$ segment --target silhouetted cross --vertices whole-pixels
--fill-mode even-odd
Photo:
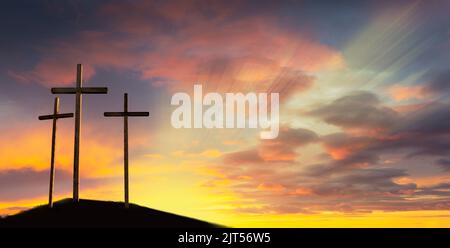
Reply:
[[[128,96],[126,92],[124,95],[124,111],[122,112],[104,112],[104,116],[107,117],[124,117],[124,181],[125,203],[125,207],[128,208],[129,206],[129,187],[128,164],[128,117],[145,117],[149,116],[149,112],[128,112]]]
[[[57,96],[54,101],[54,110],[52,115],[46,115],[38,116],[39,120],[53,120],[52,135],[51,155],[50,174],[49,196],[49,208],[53,207],[53,199],[52,194],[53,196],[54,180],[54,170],[55,172],[54,165],[55,150],[56,140],[56,127],[57,119],[64,118],[70,118],[74,116],[73,113],[67,113],[59,114],[59,99]]]
[[[73,184],[73,201],[78,203],[79,199],[79,155],[81,123],[82,105],[82,94],[107,94],[108,89],[105,87],[82,87],[83,82],[82,77],[82,65],[77,63],[76,87],[60,88],[52,88],[51,91],[54,94],[76,94],[75,109],[75,132],[74,145]]]

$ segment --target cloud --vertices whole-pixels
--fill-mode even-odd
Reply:
[[[361,194],[361,196],[365,196],[372,195],[384,197],[392,195],[401,195],[411,193],[410,190],[414,190],[418,187],[414,184],[398,184],[393,181],[393,179],[405,176],[407,176],[406,171],[401,169],[385,168],[378,168],[374,169],[361,169],[351,170],[329,180],[324,186],[339,194],[351,194],[353,198],[357,194]],[[316,194],[328,193],[319,187],[315,189]]]
[[[445,171],[450,171],[450,159],[445,159],[443,158],[436,161],[436,163]]]
[[[260,163],[264,161],[260,156],[258,151],[255,149],[250,149],[252,150],[248,150],[231,153],[224,156],[224,162],[227,164],[241,164],[256,163]]]
[[[447,105],[439,104],[434,104],[425,107],[420,110],[397,118],[395,124],[383,132],[379,132],[376,136],[355,136],[351,134],[340,133],[324,136],[321,140],[323,145],[333,161],[319,166],[311,166],[311,173],[317,175],[323,173],[329,173],[347,168],[375,165],[380,161],[380,157],[384,154],[401,154],[404,159],[421,156],[443,157],[444,158],[450,154],[450,143],[448,138],[450,134],[450,113]]]
[[[285,129],[280,135],[280,143],[275,139],[269,143],[261,142],[258,146],[244,152],[239,151],[225,155],[224,165],[217,167],[222,174],[221,180],[227,179],[230,188],[245,199],[253,199],[265,206],[255,207],[250,205],[236,211],[249,211],[255,213],[293,213],[330,211],[347,212],[395,211],[416,210],[450,210],[448,187],[446,182],[437,183],[433,181],[423,185],[416,184],[414,180],[400,180],[406,177],[411,178],[407,170],[397,161],[419,157],[424,167],[435,164],[446,170],[450,153],[450,118],[448,105],[439,102],[425,105],[415,111],[399,114],[382,104],[375,95],[365,92],[339,98],[332,104],[321,106],[314,114],[344,128],[342,132],[320,136],[308,130]],[[302,156],[298,148],[311,143],[321,145],[327,155],[309,163],[297,159]],[[350,130],[355,127],[362,128],[383,128],[383,132],[369,132],[355,133]],[[234,163],[239,165],[239,169],[231,170],[226,166],[230,158],[241,158]],[[271,154],[277,154],[278,159],[266,159]],[[277,208],[281,205],[294,206],[289,209]],[[361,114],[348,114],[354,108]],[[389,158],[394,158],[393,162],[385,163]],[[239,178],[249,175],[245,181]],[[365,115],[363,111],[372,111]]]
[[[321,141],[326,150],[333,159],[337,160],[341,160],[346,158],[356,151],[361,150],[368,146],[373,142],[373,138],[365,137],[356,137],[349,135],[345,133],[336,133],[328,135],[321,137]]]
[[[370,168],[354,168],[350,170],[338,171],[328,175],[312,176],[301,173],[293,173],[285,167],[272,166],[261,168],[255,166],[242,164],[239,169],[230,170],[230,167],[224,168],[223,172],[230,188],[244,199],[251,199],[261,205],[256,206],[252,205],[238,204],[237,212],[285,214],[292,213],[312,213],[326,211],[361,213],[377,211],[432,210],[446,210],[450,209],[448,202],[448,184],[439,184],[419,187],[416,183],[397,183],[398,179],[409,176],[405,169],[399,169],[386,167]],[[243,175],[252,175],[244,180]],[[288,208],[283,208],[278,206],[291,206]],[[298,164],[293,166],[298,168]]]
[[[450,197],[450,183],[446,182],[442,183],[440,183],[429,186],[423,187],[417,192],[418,195],[425,196],[429,197],[432,196],[440,200],[440,204],[445,202],[445,206],[449,207],[450,205],[448,201],[444,201],[449,199],[447,198]]]
[[[392,86],[388,89],[388,92],[392,98],[398,101],[414,99],[423,100],[431,96],[436,95],[445,95],[450,89],[449,83],[450,79],[450,70],[446,70],[434,71],[428,73],[423,77],[425,82],[425,83],[419,85],[407,86],[396,85]]]
[[[296,160],[298,155],[296,151],[298,148],[317,141],[318,139],[318,135],[310,130],[299,128],[295,128],[281,127],[279,136],[275,139],[271,140],[262,140],[258,146],[252,149],[225,154],[224,159],[225,163],[232,164],[239,164],[273,162],[292,162]]]
[[[226,179],[230,188],[244,199],[250,199],[260,204],[258,208],[251,205],[240,204],[236,211],[240,212],[284,214],[293,213],[312,213],[326,211],[357,213],[365,213],[375,211],[435,210],[450,210],[448,187],[449,183],[444,183],[425,186],[419,186],[414,183],[398,183],[398,179],[409,176],[406,170],[387,167],[365,168],[353,168],[348,170],[334,171],[333,173],[317,175],[310,175],[300,172],[298,164],[291,164],[300,173],[293,173],[285,167],[271,166],[256,165],[242,164],[239,169],[230,170],[230,167],[223,168],[222,172]],[[244,180],[244,175],[252,175]],[[288,208],[283,208],[278,206],[291,206]]]
[[[30,167],[26,167],[18,169],[0,170],[0,202],[16,201],[18,200],[31,199],[48,195],[49,179],[49,170],[37,170]],[[66,170],[55,169],[55,190],[54,194],[68,194],[72,189],[72,174]],[[107,185],[105,184],[117,183],[120,178],[112,177],[97,177],[95,178],[84,178],[82,181],[82,186],[84,189],[97,187]]]
[[[259,150],[262,157],[264,161],[271,162],[291,162],[296,160],[298,155],[296,151],[298,148],[309,144],[318,141],[319,137],[316,133],[310,130],[299,128],[292,128],[282,127],[279,136],[275,139],[262,141]]]
[[[414,99],[423,100],[433,95],[445,95],[449,92],[450,88],[449,84],[450,80],[450,70],[444,70],[440,71],[435,71],[428,73],[424,76],[425,83],[419,85],[409,86],[394,85],[388,89],[388,93],[397,101]]]
[[[320,107],[308,113],[313,116],[322,118],[325,122],[344,128],[379,129],[389,128],[395,124],[399,117],[397,112],[390,108],[382,106],[381,102],[375,94],[368,92],[355,92],[354,94],[348,95],[337,99],[331,103]]]
[[[439,102],[422,106],[420,109],[400,115],[388,107],[381,104],[376,96],[370,93],[359,93],[339,98],[332,103],[311,111],[312,115],[320,117],[326,122],[340,126],[346,129],[356,128],[370,130],[367,132],[354,134],[350,132],[344,132],[323,136],[320,141],[334,162],[323,166],[329,168],[353,165],[356,163],[369,165],[377,163],[381,154],[392,152],[403,153],[406,157],[419,156],[444,156],[449,154],[450,144],[448,140],[450,133],[450,113],[447,105]],[[376,132],[370,132],[377,127]]]
[[[43,54],[40,58],[38,63],[31,70],[22,72],[14,71],[9,72],[14,78],[22,82],[30,82],[39,83],[45,86],[66,85],[73,85],[76,78],[76,64],[80,63],[84,63],[83,75],[85,80],[89,80],[95,73],[97,69],[105,67],[120,69],[136,66],[138,55],[131,52],[134,46],[127,44],[121,38],[115,38],[111,33],[96,31],[83,31],[72,36],[53,41],[46,47],[40,49]]]
[[[429,95],[423,85],[408,86],[394,85],[388,89],[388,92],[392,98],[398,101],[413,99],[423,99]]]
[[[40,57],[32,69],[24,71],[11,71],[10,75],[17,80],[37,82],[48,87],[58,84],[72,84],[75,79],[75,64],[80,63],[86,64],[86,79],[92,77],[99,69],[108,68],[136,72],[144,79],[155,85],[167,87],[171,90],[185,90],[191,88],[194,83],[203,83],[206,90],[212,90],[221,92],[240,91],[254,91],[281,92],[281,100],[308,89],[313,85],[314,77],[310,74],[318,71],[342,68],[345,64],[341,54],[332,47],[322,44],[309,34],[297,34],[278,24],[277,18],[270,16],[261,17],[242,12],[241,3],[237,2],[230,4],[217,3],[206,6],[195,1],[184,4],[185,8],[164,2],[158,3],[139,2],[114,2],[100,7],[93,21],[94,25],[100,25],[99,32],[94,28],[79,31],[69,36],[56,38],[38,50]]]
[[[450,79],[450,70],[444,70],[446,71],[442,71],[431,73],[429,73],[429,77],[431,78],[426,85],[426,90],[433,93],[440,94],[444,93],[445,94],[449,92],[450,88],[450,83],[449,85]]]
[[[418,111],[409,114],[405,116],[399,121],[392,131],[395,134],[404,133],[408,133],[417,135],[430,136],[435,136],[448,134],[450,131],[450,112],[448,111],[449,105],[447,104],[436,102],[437,103],[429,104]]]
[[[30,167],[37,170],[44,170],[49,168],[51,140],[51,131],[47,123],[38,123],[31,128],[27,128],[19,132],[5,132],[2,138],[8,141],[0,144],[0,170],[18,169]],[[122,140],[113,138],[101,132],[97,132],[90,126],[86,126],[84,133],[83,146],[81,148],[81,164],[90,165],[90,169],[81,171],[82,175],[89,176],[110,176],[120,173],[112,167],[122,156],[122,152],[120,144]],[[73,137],[70,135],[58,135],[55,162],[57,168],[64,170],[71,170],[73,160]],[[61,123],[58,129],[59,134],[72,134],[72,128]],[[129,145],[136,145],[135,140]]]
[[[43,170],[39,171],[29,168],[23,168],[21,169],[0,171],[0,197],[1,201],[13,200],[30,198],[43,195],[48,194],[49,175],[49,171]],[[58,170],[54,173],[58,181],[64,182],[62,188],[69,189],[69,184],[66,182],[70,182],[71,177],[70,174],[65,171]],[[59,184],[57,187],[61,187]]]

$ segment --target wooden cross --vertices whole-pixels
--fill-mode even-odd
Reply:
[[[149,116],[149,112],[128,112],[128,96],[126,92],[124,95],[124,111],[122,112],[104,112],[104,116],[107,117],[123,117],[124,119],[124,183],[125,203],[125,207],[128,208],[129,206],[129,187],[128,164],[128,117],[138,117],[142,116],[146,117]]]
[[[82,65],[77,63],[76,87],[60,88],[52,88],[51,91],[54,94],[75,94],[75,127],[74,144],[73,183],[73,201],[78,203],[79,199],[79,159],[80,139],[82,106],[82,94],[107,94],[108,89],[105,87],[82,87],[83,83],[82,76]]]
[[[55,172],[54,165],[55,150],[56,140],[56,127],[57,119],[64,118],[70,118],[74,116],[73,113],[67,113],[59,114],[59,99],[57,96],[54,101],[54,110],[52,115],[46,115],[38,116],[39,120],[53,120],[52,135],[51,154],[50,175],[49,196],[49,207],[52,208],[53,206],[53,199],[52,194],[53,196],[54,180],[54,170]]]

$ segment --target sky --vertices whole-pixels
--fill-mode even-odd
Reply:
[[[38,121],[37,116],[51,113],[54,96],[49,88],[74,86],[76,63],[84,64],[84,86],[109,87],[108,95],[84,95],[83,106],[80,175],[80,198],[121,201],[123,197],[123,151],[122,120],[102,117],[104,111],[122,111],[124,93],[128,93],[130,111],[150,111],[150,118],[131,118],[129,123],[130,163],[130,201],[145,206],[236,227],[450,227],[450,28],[449,1],[131,1],[4,1],[0,10],[0,135],[0,215],[11,214],[47,202],[51,136],[51,121]],[[202,84],[204,92],[275,92],[280,94],[280,134],[275,140],[261,140],[256,129],[174,129],[169,119],[175,107],[169,103],[175,92],[192,92],[193,84]],[[72,197],[73,119],[63,119],[58,122],[56,164],[55,199]],[[61,112],[74,112],[74,95],[60,95]]]

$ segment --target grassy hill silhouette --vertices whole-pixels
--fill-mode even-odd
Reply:
[[[0,220],[0,227],[103,227],[137,227],[160,228],[216,228],[221,226],[195,219],[165,212],[133,204],[131,204],[127,210],[122,202],[115,202],[80,199],[79,203],[73,203],[71,199],[66,199],[55,202],[53,208],[50,208],[46,205],[39,206],[32,209],[21,212],[15,215],[8,216]]]

